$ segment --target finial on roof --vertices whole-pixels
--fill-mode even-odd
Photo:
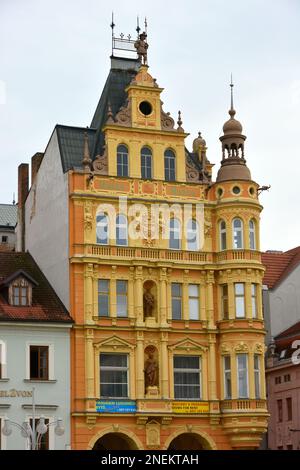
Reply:
[[[83,156],[82,165],[84,169],[85,170],[89,171],[91,168],[92,161],[90,157],[89,146],[88,138],[88,134],[86,131],[84,134],[84,141]]]
[[[13,193],[13,199],[12,204],[15,205],[16,204],[15,197],[15,193]]]
[[[147,36],[147,19],[145,16],[144,24],[145,28],[145,32]]]
[[[107,115],[107,119],[106,123],[114,123],[113,115],[110,101],[108,101]]]
[[[137,16],[137,25],[136,29],[137,33],[137,37],[139,38],[140,31],[141,29],[139,25],[139,16]]]
[[[178,114],[178,119],[177,123],[178,125],[177,131],[182,132],[184,132],[184,128],[183,130],[182,126],[183,123],[181,117],[181,112],[179,109]]]

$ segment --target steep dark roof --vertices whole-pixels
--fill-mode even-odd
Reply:
[[[268,252],[262,253],[262,261],[266,268],[263,283],[271,289],[275,287],[295,269],[300,263],[300,246],[285,252]]]
[[[17,205],[9,204],[0,204],[0,226],[7,227],[15,227],[17,222]]]
[[[108,102],[111,106],[113,115],[115,115],[126,101],[127,97],[125,90],[135,76],[140,65],[139,61],[134,59],[116,58],[115,57],[111,59],[111,68],[103,90],[98,104],[91,123],[91,128],[97,129],[97,137],[94,149],[93,150],[93,157],[94,157],[101,152],[104,142],[103,135],[101,131],[107,119],[107,114]]]
[[[87,132],[88,136],[90,153],[92,153],[95,144],[96,130],[94,129],[76,127],[61,125],[57,125],[56,128],[63,170],[65,173],[69,170],[74,168],[78,168],[82,169],[83,150],[84,142],[84,133]]]
[[[32,321],[45,322],[56,322],[69,323],[74,322],[44,275],[37,265],[32,257],[29,253],[17,253],[5,252],[0,254],[0,283],[20,270],[24,272],[33,279],[38,284],[33,286],[32,297],[32,306],[11,306],[7,301],[4,288],[0,288],[0,321],[21,321],[28,322]]]

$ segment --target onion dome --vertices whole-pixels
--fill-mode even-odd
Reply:
[[[217,182],[232,180],[251,180],[251,174],[249,169],[246,164],[246,161],[244,157],[244,145],[246,138],[246,136],[242,134],[242,125],[235,117],[236,112],[233,106],[233,84],[231,80],[230,88],[231,86],[231,107],[229,111],[230,119],[226,121],[223,127],[223,134],[220,138],[222,145],[222,156],[221,167],[218,172],[217,178]]]

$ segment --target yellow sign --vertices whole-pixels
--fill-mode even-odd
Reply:
[[[209,403],[207,402],[197,402],[175,401],[173,402],[172,403],[172,411],[175,413],[208,413],[209,411]]]

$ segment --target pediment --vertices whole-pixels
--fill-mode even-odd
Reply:
[[[208,350],[207,346],[203,346],[203,345],[189,338],[186,338],[182,340],[169,346],[170,351],[171,350],[180,350],[188,352],[191,351],[198,351],[204,352]]]
[[[105,339],[105,340],[95,344],[95,347],[103,349],[115,350],[126,349],[134,349],[135,347],[134,345],[116,336],[112,336],[112,337]]]

